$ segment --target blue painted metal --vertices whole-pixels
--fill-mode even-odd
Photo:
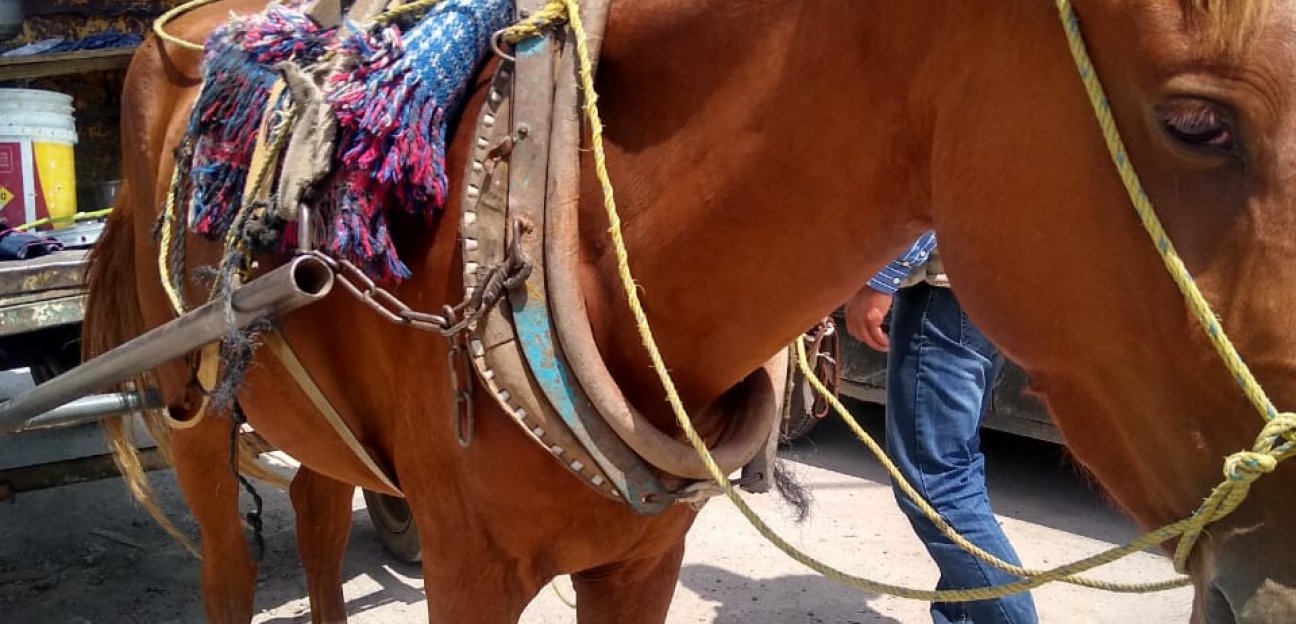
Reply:
[[[548,51],[549,37],[533,37],[518,42],[515,47],[515,54],[519,57],[529,57]]]
[[[512,299],[512,310],[516,331],[530,370],[554,409],[604,471],[633,510],[644,515],[658,514],[673,503],[660,481],[647,465],[614,434],[605,437],[611,439],[616,448],[600,448],[590,433],[590,428],[610,429],[572,374],[560,352],[550,321],[543,288],[535,288],[533,282],[537,276],[534,272],[523,293],[521,288]]]

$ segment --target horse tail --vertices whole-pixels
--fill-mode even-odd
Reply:
[[[144,324],[136,281],[136,241],[132,185],[128,178],[123,183],[102,235],[89,255],[86,279],[88,291],[82,330],[82,354],[85,361],[109,350],[144,332]],[[164,530],[196,557],[200,557],[194,544],[170,520],[158,504],[152,487],[143,467],[130,425],[130,415],[105,419],[103,423],[115,463],[134,498]],[[139,415],[165,460],[171,463],[170,430],[158,410],[147,410]],[[147,373],[124,385],[123,390],[141,390],[152,386]]]

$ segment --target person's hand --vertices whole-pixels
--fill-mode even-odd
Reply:
[[[892,304],[892,295],[878,291],[866,285],[858,291],[845,305],[845,317],[847,329],[852,336],[877,351],[886,352],[889,348],[889,338],[882,329],[882,323]]]

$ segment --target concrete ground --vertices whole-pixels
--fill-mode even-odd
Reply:
[[[118,479],[21,494],[13,504],[0,506],[0,624],[187,623],[203,621],[197,565],[134,504]],[[925,604],[846,589],[807,570],[767,543],[725,499],[708,503],[693,531],[669,621],[755,624],[929,622]],[[768,496],[747,498],[791,542],[843,570],[892,583],[931,587],[938,574],[895,505],[884,472],[839,423],[825,422],[784,455],[815,496],[813,517],[799,525],[791,521],[783,504]],[[1005,528],[1028,566],[1048,567],[1088,555],[1135,536],[1135,529],[1090,488],[1057,446],[990,432],[985,435],[992,498]],[[426,622],[418,568],[393,562],[379,546],[361,498],[356,496],[354,531],[346,563],[346,591],[352,623],[400,623]],[[1042,623],[1153,623],[1186,621],[1192,594],[1187,589],[1145,596],[1112,594],[1068,586],[1050,586],[1034,592]],[[259,581],[255,622],[265,624],[309,623],[303,579],[296,559],[291,511],[285,493],[261,486],[266,502],[265,526],[266,552]],[[99,443],[93,429],[0,440],[0,468],[39,451],[62,452]],[[1157,580],[1173,573],[1166,558],[1146,552],[1099,572],[1104,579]],[[574,623],[574,613],[548,588],[533,601],[521,620],[527,624]],[[197,532],[186,514],[170,471],[153,473],[164,507],[191,536]],[[875,433],[881,428],[876,408],[855,406]],[[562,577],[554,585],[570,598],[570,584]]]

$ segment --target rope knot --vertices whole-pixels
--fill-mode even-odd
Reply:
[[[1296,413],[1290,412],[1283,412],[1268,420],[1260,434],[1260,438],[1268,440],[1275,445],[1279,443],[1284,439],[1289,442],[1296,441]]]
[[[1262,475],[1273,471],[1278,463],[1277,457],[1269,453],[1252,451],[1242,451],[1229,456],[1224,463],[1224,473],[1230,482],[1242,484],[1248,484]]]

